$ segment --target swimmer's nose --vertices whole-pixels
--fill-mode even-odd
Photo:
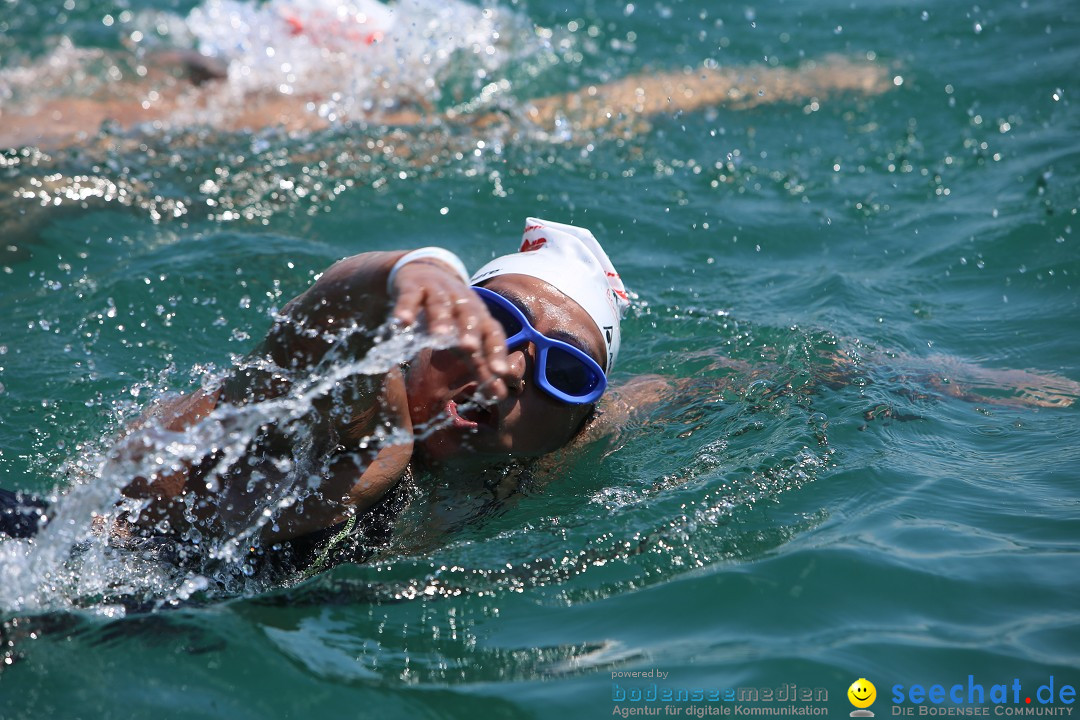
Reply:
[[[519,395],[524,392],[525,386],[525,380],[528,364],[524,347],[511,352],[507,356],[507,361],[509,368],[509,372],[504,376],[504,380],[508,389],[509,395]]]

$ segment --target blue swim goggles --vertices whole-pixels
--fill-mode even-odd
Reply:
[[[523,312],[508,299],[486,288],[472,287],[485,304],[494,319],[501,324],[507,339],[507,347],[510,351],[530,341],[536,348],[535,381],[539,387],[552,397],[569,404],[587,404],[595,402],[606,389],[606,377],[600,365],[584,351],[568,343],[550,338],[540,333],[531,325]]]

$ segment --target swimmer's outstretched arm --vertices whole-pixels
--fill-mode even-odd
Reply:
[[[587,131],[666,114],[693,111],[709,107],[748,108],[764,104],[819,98],[845,92],[874,96],[892,89],[885,67],[869,62],[858,62],[836,55],[793,68],[753,65],[737,68],[689,67],[673,72],[645,73],[559,95],[524,101],[524,119],[549,131],[565,120],[572,131]],[[311,110],[322,101],[317,97],[266,92],[249,94],[238,104],[224,80],[201,70],[187,76],[150,65],[146,79],[115,84],[106,95],[90,98],[58,98],[43,103],[34,113],[0,112],[0,148],[34,145],[50,150],[90,139],[107,119],[126,131],[142,126],[164,129],[205,124],[227,131],[256,130],[272,126],[290,131],[311,131],[325,128],[331,123]],[[438,121],[464,122],[480,126],[507,122],[506,114],[449,112],[438,116],[403,108],[374,115],[344,118],[403,127]]]
[[[505,397],[506,387],[502,379],[509,371],[503,332],[478,297],[449,265],[435,258],[423,258],[403,264],[396,273],[392,289],[386,286],[393,265],[406,253],[399,251],[365,253],[341,260],[325,271],[310,288],[285,306],[263,343],[263,351],[277,366],[293,372],[313,369],[345,335],[350,357],[363,357],[371,347],[371,331],[391,318],[407,328],[423,318],[430,333],[454,338],[453,343],[476,374],[476,379],[498,397]]]
[[[574,128],[581,130],[593,129],[636,119],[716,107],[744,109],[770,103],[789,102],[847,92],[868,96],[881,94],[892,88],[886,68],[870,62],[856,62],[841,56],[828,56],[822,60],[808,62],[795,69],[754,65],[737,68],[687,67],[680,71],[637,75],[571,93],[537,99],[528,104],[527,115],[531,121],[551,130],[562,117],[569,120]]]
[[[920,389],[911,392],[918,397],[951,397],[970,403],[1003,407],[1016,406],[1051,408],[1066,408],[1080,401],[1080,383],[1056,374],[1043,371],[987,368],[942,354],[921,358],[901,353],[870,352],[864,358],[840,349],[824,359],[829,363],[817,370],[815,386],[839,389],[853,384],[858,377],[873,382],[867,375],[885,376],[894,382],[910,382]],[[661,405],[689,392],[693,394],[741,390],[757,380],[774,378],[780,368],[767,363],[753,365],[728,358],[717,358],[712,369],[734,373],[716,379],[712,382],[695,379],[645,375],[636,377],[614,388],[602,401],[596,417],[575,440],[575,446],[616,435],[623,426],[641,419]],[[892,409],[875,408],[866,412],[867,420],[882,416],[897,417]],[[790,392],[790,388],[777,388],[777,392]]]
[[[887,376],[894,381],[909,381],[924,389],[925,393],[950,397],[977,404],[1055,408],[1069,407],[1080,400],[1080,383],[1057,374],[1044,371],[988,368],[944,354],[917,357],[906,353],[871,351],[864,357],[839,349],[832,360],[832,366],[823,374],[823,381],[830,386],[848,385],[854,377],[866,375],[867,370],[873,375]]]
[[[551,131],[561,122],[567,122],[572,131],[586,131],[682,112],[691,112],[714,107],[746,109],[761,105],[823,98],[843,93],[871,96],[882,94],[894,88],[886,67],[867,61],[855,61],[842,56],[831,55],[817,61],[808,61],[795,68],[752,65],[734,68],[688,67],[672,72],[645,73],[567,93],[523,101],[524,116],[529,122]],[[243,114],[227,120],[227,129],[237,130],[257,126],[282,125],[288,129],[314,129],[325,126],[325,121],[300,108],[295,97],[281,95],[261,98]],[[464,114],[452,110],[434,117],[405,108],[381,114],[373,120],[392,126],[408,126],[440,120],[484,126],[507,121],[504,114]]]

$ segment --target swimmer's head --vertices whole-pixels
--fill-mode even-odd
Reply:
[[[581,306],[596,325],[605,342],[606,358],[603,365],[607,374],[613,369],[620,345],[620,322],[629,305],[629,299],[623,285],[608,256],[590,231],[580,227],[528,217],[519,252],[496,258],[483,266],[472,276],[471,283],[476,285],[501,275],[513,274],[531,276],[546,282]]]

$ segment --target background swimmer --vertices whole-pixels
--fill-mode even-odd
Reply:
[[[229,132],[278,128],[291,132],[313,131],[348,122],[376,122],[399,127],[444,122],[508,126],[511,131],[541,130],[561,141],[597,128],[640,132],[635,123],[657,115],[720,106],[741,108],[849,93],[871,96],[893,89],[885,66],[833,55],[793,69],[763,65],[726,69],[713,63],[635,75],[545,97],[516,97],[516,85],[527,85],[517,69],[549,46],[551,30],[525,31],[525,20],[507,10],[482,9],[459,1],[404,0],[389,6],[370,0],[357,3],[334,0],[277,0],[262,4],[232,0],[211,0],[195,8],[172,35],[189,38],[194,50],[148,45],[148,34],[140,31],[133,56],[61,48],[53,59],[0,73],[8,99],[0,109],[0,147],[36,146],[47,150],[92,141],[104,122],[125,133],[139,128],[157,133],[204,125]],[[64,88],[56,67],[64,74],[81,72],[81,63],[111,64],[110,81],[95,89]],[[464,88],[455,78],[470,77]]]

